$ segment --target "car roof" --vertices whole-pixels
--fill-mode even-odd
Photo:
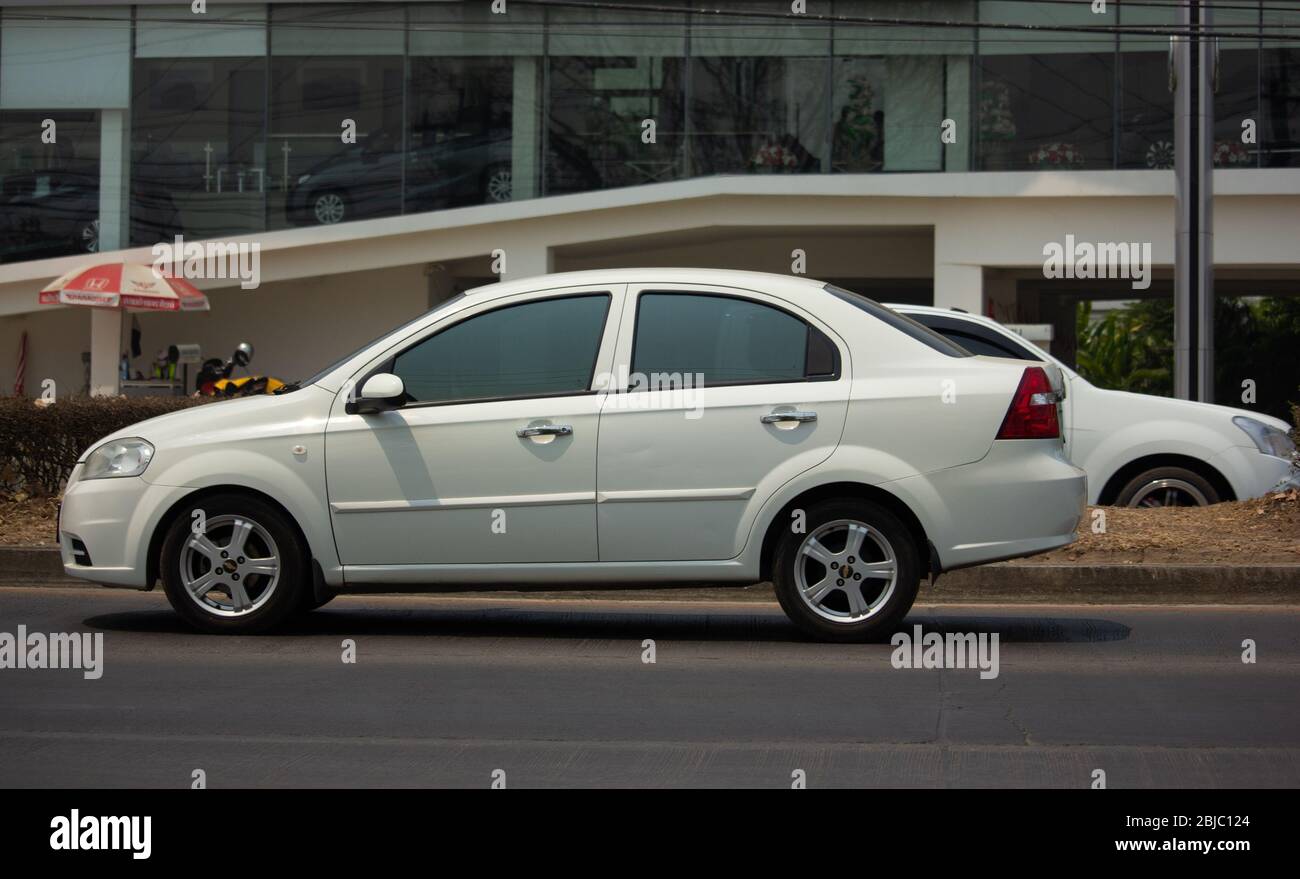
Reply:
[[[496,296],[564,287],[603,283],[670,284],[699,284],[715,286],[728,286],[767,292],[824,292],[825,282],[804,277],[751,271],[681,267],[648,267],[640,268],[599,269],[537,275],[483,285],[466,291],[467,297],[489,292]]]

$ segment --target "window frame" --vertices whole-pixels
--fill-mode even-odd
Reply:
[[[830,335],[787,308],[742,294],[699,289],[662,289],[646,285],[635,292],[636,305],[633,311],[632,341],[627,362],[630,373],[636,374],[636,359],[641,327],[640,323],[643,298],[648,295],[690,296],[740,300],[755,305],[766,307],[782,313],[804,325],[807,339],[804,355],[804,375],[795,378],[777,379],[740,380],[719,382],[705,382],[701,388],[788,384],[811,382],[833,382],[841,379],[843,358],[839,346]],[[833,373],[811,376],[807,373],[813,333],[818,333],[830,344],[833,354]],[[624,392],[648,392],[655,389],[645,388],[627,388]]]
[[[609,321],[615,290],[592,289],[588,291],[572,291],[553,296],[541,296],[520,301],[502,303],[494,307],[488,307],[436,328],[417,339],[404,343],[400,349],[384,355],[378,364],[366,371],[355,386],[358,395],[365,382],[375,375],[392,371],[397,358],[442,333],[482,316],[512,308],[567,299],[603,297],[605,301],[600,332],[586,383],[586,390],[490,397],[434,401],[412,401],[403,404],[398,410],[541,399],[553,399],[593,395],[600,392],[592,387],[609,326]]]
[[[943,335],[945,329],[973,336],[986,343],[1005,350],[1017,348],[1023,353],[1019,355],[1006,355],[1014,359],[1037,363],[1048,363],[1045,352],[1037,351],[1029,344],[975,320],[947,314],[915,314],[910,316],[930,329]],[[925,322],[924,318],[932,319],[937,326],[933,326]],[[961,345],[959,341],[950,339],[954,344]]]

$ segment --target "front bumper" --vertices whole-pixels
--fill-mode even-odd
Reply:
[[[1263,496],[1280,487],[1293,473],[1290,461],[1262,453],[1255,447],[1235,446],[1213,457],[1209,463],[1227,478],[1238,501]]]
[[[62,501],[59,522],[59,545],[66,574],[106,585],[143,589],[153,588],[147,577],[149,544],[161,519],[190,489],[153,485],[138,477],[77,480],[80,463],[70,479]]]

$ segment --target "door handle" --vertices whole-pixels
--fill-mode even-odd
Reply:
[[[569,425],[541,425],[516,429],[516,435],[520,438],[530,438],[544,436],[569,436],[573,434],[573,428]]]
[[[764,424],[779,424],[785,422],[808,423],[817,421],[817,413],[810,411],[787,411],[785,412],[775,412],[761,416],[760,422]]]

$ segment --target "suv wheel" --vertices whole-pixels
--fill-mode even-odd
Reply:
[[[1220,502],[1219,493],[1208,480],[1193,471],[1178,467],[1158,467],[1139,474],[1127,483],[1117,497],[1117,505],[1131,507],[1204,506]]]
[[[502,203],[511,201],[513,193],[512,186],[512,167],[508,164],[498,164],[489,168],[484,179],[484,193],[486,201],[490,203]]]
[[[234,493],[203,498],[183,508],[169,529],[163,544],[160,568],[166,594],[173,608],[194,627],[208,633],[248,634],[270,630],[302,606],[302,591],[308,588],[306,550],[292,523],[283,513],[257,498]],[[194,531],[195,512],[202,510],[203,531]]]
[[[895,515],[875,503],[845,499],[822,502],[806,511],[806,533],[785,532],[778,544],[774,560],[773,575],[777,598],[788,617],[805,632],[824,641],[867,641],[891,634],[912,606],[919,587],[919,565],[917,549],[909,531]]]

